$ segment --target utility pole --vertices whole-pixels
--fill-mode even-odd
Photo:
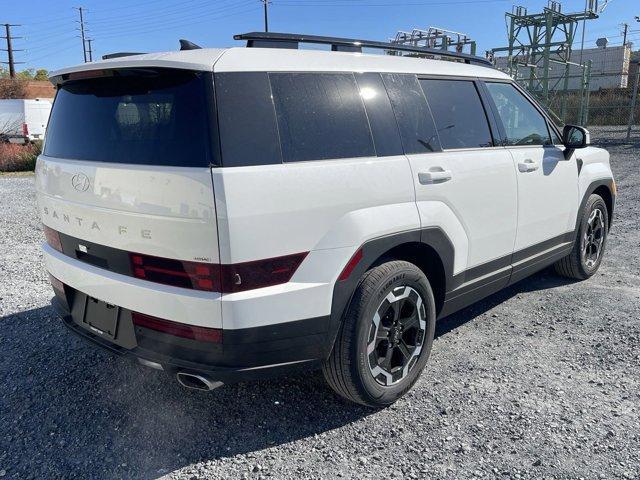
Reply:
[[[269,31],[268,26],[268,8],[269,0],[261,0],[263,4],[264,10],[264,31],[267,32]]]
[[[624,47],[627,43],[627,37],[628,29],[629,25],[626,23],[624,23],[621,25],[623,29],[623,45]]]
[[[87,53],[85,35],[84,21],[83,14],[83,7],[74,7],[75,10],[76,8],[79,12],[80,22],[79,20],[80,26],[81,38],[82,42],[84,61],[86,64],[87,62]]]
[[[91,62],[92,62],[92,39],[87,39],[88,47],[87,52],[88,50],[88,61]]]
[[[4,37],[0,37],[6,39],[7,48],[6,49],[8,58],[8,62],[1,62],[9,65],[9,70],[10,78],[15,78],[15,63],[22,63],[24,62],[15,62],[13,54],[16,51],[22,51],[20,50],[14,50],[12,46],[12,40],[14,39],[23,38],[21,37],[11,37],[11,27],[21,25],[5,23],[4,25],[6,34]]]

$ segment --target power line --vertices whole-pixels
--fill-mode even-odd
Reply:
[[[133,37],[141,34],[148,33],[173,27],[188,26],[209,22],[223,18],[249,13],[260,9],[262,8],[256,6],[245,9],[230,12],[224,15],[217,15],[212,17],[202,18],[202,14],[195,20],[190,20],[186,19],[178,20],[177,19],[169,23],[163,23],[155,27],[146,28],[141,30],[137,27],[133,26],[123,29],[119,29],[115,32],[104,35],[102,33],[94,35],[96,38],[103,39],[118,37],[121,37],[125,31],[128,37]]]
[[[0,37],[6,39],[7,48],[6,48],[8,60],[9,61],[0,63],[8,64],[9,70],[10,78],[15,78],[15,63],[23,63],[25,62],[15,62],[14,60],[13,53],[16,51],[23,51],[21,50],[14,50],[12,44],[12,40],[17,39],[22,37],[12,37],[11,32],[11,27],[17,27],[21,25],[5,23],[4,25],[5,29],[6,35],[5,37]]]
[[[216,14],[248,6],[246,0],[235,0],[233,3],[222,6],[219,2],[213,9],[202,8],[198,8],[193,11],[189,9],[184,9],[179,12],[169,14],[165,13],[156,15],[147,20],[143,20],[142,17],[134,18],[133,17],[123,21],[108,21],[109,25],[94,28],[94,32],[101,34],[108,33],[115,31],[117,32],[131,28],[139,29],[142,27],[159,25],[166,26],[176,21],[183,22],[192,18],[196,20],[202,19],[211,14]],[[99,22],[103,22],[107,19],[92,20],[92,26]]]

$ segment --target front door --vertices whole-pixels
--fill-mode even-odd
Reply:
[[[555,132],[551,129],[542,113],[511,83],[487,82],[486,86],[504,128],[507,146],[512,156],[517,176],[518,196],[518,221],[514,252],[515,261],[527,254],[535,254],[569,241],[575,227],[578,205],[578,171],[574,158],[565,159],[564,150]]]

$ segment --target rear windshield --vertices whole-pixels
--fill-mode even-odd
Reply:
[[[59,89],[53,107],[47,131],[45,150],[46,156],[92,161],[133,164],[179,166],[206,166],[210,164],[210,138],[208,116],[208,83],[212,82],[211,74],[204,73],[162,69],[136,70],[112,71],[109,76],[65,82]]]

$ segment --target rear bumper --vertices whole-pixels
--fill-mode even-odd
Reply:
[[[117,329],[123,332],[134,332],[132,342],[124,342],[128,347],[98,336],[73,318],[63,299],[54,296],[52,304],[68,329],[82,338],[113,353],[165,371],[170,374],[181,372],[194,373],[207,376],[211,380],[227,383],[273,377],[301,370],[319,368],[326,339],[326,327],[329,318],[310,319],[269,327],[250,328],[243,331],[223,331],[223,344],[214,344],[181,338],[132,325],[129,311],[122,309],[120,322],[126,322]],[[67,291],[67,298],[72,302],[73,291]]]

